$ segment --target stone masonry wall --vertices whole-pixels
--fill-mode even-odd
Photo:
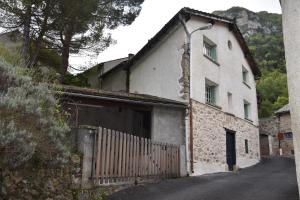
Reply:
[[[267,135],[272,139],[268,141],[271,142],[270,147],[272,150],[272,154],[270,155],[279,155],[279,143],[277,135],[279,133],[283,133],[292,132],[291,127],[291,118],[289,113],[285,113],[277,117],[263,118],[259,120],[259,128],[260,134],[261,134]],[[284,156],[288,156],[293,155],[294,148],[293,143],[293,139],[291,138],[287,138],[283,137],[285,138],[281,141],[281,146],[282,152]]]
[[[218,109],[211,106],[200,103],[196,101],[193,101],[193,134],[194,140],[193,144],[194,158],[194,174],[196,175],[215,172],[220,172],[228,170],[226,159],[226,133],[225,128],[236,131],[236,164],[238,168],[247,167],[258,163],[260,159],[259,146],[259,133],[258,128],[249,122],[229,114],[227,114]],[[248,139],[248,144],[249,150],[248,155],[245,151],[245,140]]]
[[[271,135],[276,135],[278,132],[278,121],[277,117],[271,117],[267,118],[263,118],[259,119],[259,130],[260,134]]]
[[[292,132],[291,127],[291,117],[289,113],[284,114],[280,115],[279,120],[280,123],[279,130],[280,128],[279,132],[283,133]],[[283,155],[287,155],[288,156],[293,155],[294,149],[293,142],[293,138],[283,138],[285,139],[281,141],[281,146],[283,153]]]

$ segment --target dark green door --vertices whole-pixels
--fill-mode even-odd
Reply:
[[[234,131],[226,130],[226,151],[227,163],[230,171],[234,171],[233,170],[234,165],[236,165],[236,156],[235,137],[235,133]]]

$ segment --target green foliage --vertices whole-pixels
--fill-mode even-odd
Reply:
[[[17,47],[15,47],[10,49],[6,48],[3,44],[0,43],[0,58],[4,59],[7,63],[9,63],[13,66],[19,66],[23,62],[21,57],[19,53],[18,54],[19,50]]]
[[[0,60],[0,136],[0,168],[7,167],[12,168],[24,165],[28,161],[34,159],[38,163],[44,166],[66,162],[69,152],[68,148],[65,143],[65,134],[69,131],[69,127],[65,122],[65,115],[61,111],[58,101],[55,97],[55,90],[46,83],[35,82],[28,76],[19,74],[24,72],[23,70],[17,71],[18,67],[14,67]]]
[[[67,85],[71,85],[81,87],[90,87],[90,84],[88,82],[88,76],[86,74],[82,73],[77,75],[72,75],[74,74],[67,73],[65,77],[65,84]]]
[[[257,90],[260,96],[261,100],[261,102],[259,112],[259,116],[262,117],[268,117],[273,115],[274,111],[275,111],[287,103],[288,103],[288,99],[287,78],[287,74],[283,73],[278,70],[275,70],[271,71],[265,71],[262,76],[257,85]]]
[[[285,63],[285,54],[284,49],[283,38],[282,33],[267,34],[257,33],[246,38],[246,40],[249,46],[249,48],[257,63],[262,71],[278,69],[282,72],[286,72]]]
[[[42,47],[40,50],[37,60],[38,61],[38,65],[45,66],[47,66],[55,70],[59,73],[59,68],[61,64],[61,61],[59,53],[55,50],[46,48],[47,47]],[[34,43],[32,43],[31,48],[31,54],[35,51],[35,47]]]
[[[260,109],[258,110],[258,114],[260,118],[269,117],[273,115],[273,104],[267,99],[263,99],[260,104]]]

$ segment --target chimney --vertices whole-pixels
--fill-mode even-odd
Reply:
[[[130,53],[128,55],[128,60],[130,60],[133,56],[134,58],[134,54]]]

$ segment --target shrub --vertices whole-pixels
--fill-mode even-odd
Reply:
[[[49,166],[49,165],[66,163],[69,152],[65,142],[65,134],[69,131],[69,127],[65,122],[65,117],[61,110],[53,88],[46,83],[37,82],[33,81],[31,77],[22,74],[25,70],[18,70],[21,68],[11,66],[0,59],[0,159],[0,166],[2,169],[7,167],[14,168],[25,164],[27,161],[32,160],[39,164]]]

